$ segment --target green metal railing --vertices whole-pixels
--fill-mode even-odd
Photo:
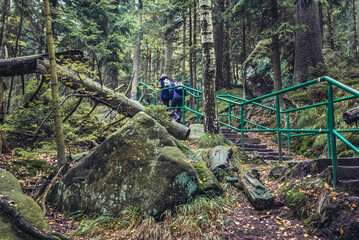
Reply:
[[[333,187],[337,188],[337,173],[338,163],[336,142],[337,138],[343,142],[355,152],[359,155],[359,149],[344,137],[341,133],[350,132],[359,132],[359,129],[350,129],[342,130],[336,129],[334,114],[334,103],[337,103],[359,97],[359,91],[348,86],[329,77],[325,76],[320,78],[309,81],[286,89],[249,100],[230,95],[216,95],[218,100],[228,103],[228,113],[218,115],[228,117],[228,123],[219,120],[222,125],[241,132],[241,146],[244,150],[244,132],[273,132],[277,134],[277,139],[279,154],[279,162],[283,161],[282,136],[286,137],[288,142],[288,151],[290,155],[291,142],[291,138],[308,135],[327,134],[328,157],[332,158],[333,172]],[[301,107],[284,110],[280,110],[280,95],[323,82],[327,83],[327,101]],[[290,128],[290,113],[321,106],[326,106],[326,129],[294,129]],[[245,107],[253,105],[275,112],[276,116],[276,128],[272,129],[268,128],[245,119],[244,117]],[[203,114],[199,112],[200,104],[199,100],[202,98],[202,92],[187,86],[183,86],[186,90],[188,94],[196,99],[196,110],[192,109],[185,105],[184,90],[183,93],[183,103],[181,108],[182,114],[182,123],[185,124],[185,112],[189,111],[197,115],[197,123]],[[150,90],[147,94],[154,98],[154,104],[156,104],[156,93],[161,89],[157,89],[145,84],[139,83],[139,90],[141,86]],[[333,87],[336,87],[352,95],[335,99],[333,93]],[[275,98],[275,107],[267,106],[258,102],[267,99],[272,99]],[[282,128],[281,114],[286,114],[286,128]],[[240,120],[240,128],[232,126],[232,119]],[[234,107],[240,108],[240,116],[234,115],[232,111]],[[248,125],[256,127],[254,128],[246,128]],[[177,88],[171,87],[166,89]]]

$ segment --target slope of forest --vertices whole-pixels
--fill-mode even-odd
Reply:
[[[0,238],[11,239],[283,239],[359,239],[359,210],[357,162],[359,141],[356,123],[348,124],[343,120],[343,113],[356,107],[359,88],[359,1],[329,0],[266,1],[248,0],[138,0],[134,1],[116,0],[0,0]],[[182,124],[173,121],[174,114],[164,106],[147,105],[162,102],[158,81],[163,74],[186,85],[187,92],[183,103],[192,110],[186,110]],[[325,131],[334,126],[352,145],[335,138],[333,129],[327,134],[298,134],[289,141],[280,141],[276,133],[290,125],[291,129]],[[317,83],[242,107],[238,102],[255,98],[310,81],[315,78]],[[328,76],[354,89],[353,96],[321,80],[321,76]],[[230,124],[234,129],[249,128],[251,122],[260,128],[273,131],[242,134],[227,129]],[[349,170],[335,179],[335,157],[346,159],[346,165],[338,168]],[[329,102],[312,109],[306,106],[328,101],[331,96],[339,100],[329,107]],[[283,111],[294,108],[303,108],[298,112],[275,115],[277,106]],[[336,188],[336,180],[347,183]],[[336,143],[335,151],[330,148],[330,141]],[[234,102],[222,101],[225,97]]]

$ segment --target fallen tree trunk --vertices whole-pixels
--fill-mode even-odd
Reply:
[[[357,106],[347,111],[343,114],[343,120],[348,124],[352,124],[350,123],[357,122],[359,119],[359,106]]]
[[[47,58],[49,54],[42,54],[38,55],[34,55],[30,56],[13,58],[5,59],[1,59],[0,62],[0,77],[6,77],[36,73],[37,67],[37,60]],[[67,51],[55,53],[56,57],[64,56],[64,58],[78,59],[82,59],[83,54],[81,51],[77,50],[69,50]]]
[[[127,116],[131,117],[137,114],[137,113],[145,110],[145,107],[138,102],[130,99],[120,94],[115,92],[111,89],[98,83],[91,79],[87,77],[77,73],[71,69],[67,68],[57,65],[59,75],[64,83],[71,88],[78,90],[82,87],[83,88],[91,93],[94,93],[97,98],[103,103],[115,110]],[[167,128],[168,132],[177,138],[184,140],[189,136],[190,130],[187,126],[181,124],[174,121],[171,121]],[[36,71],[44,74],[48,72],[50,66],[48,61],[39,59],[37,61],[37,69]]]

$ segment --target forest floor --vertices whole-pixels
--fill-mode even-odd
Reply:
[[[213,239],[305,239],[325,239],[308,235],[304,224],[299,220],[288,217],[289,209],[283,204],[283,200],[278,193],[281,184],[271,180],[268,175],[272,165],[268,164],[259,168],[261,175],[261,180],[275,197],[275,206],[271,209],[260,211],[254,209],[244,194],[239,194],[237,202],[232,206],[225,208],[224,218],[210,225],[211,227],[206,229],[202,229],[202,233],[206,233]],[[58,211],[47,204],[47,209],[46,216],[53,230],[64,234],[74,239],[137,239],[132,237],[133,231],[118,231],[115,229],[106,229],[94,238],[75,236],[71,233],[81,224],[78,220]],[[42,173],[38,173],[34,176],[26,175],[27,167],[13,168],[16,163],[15,159],[19,157],[19,153],[13,151],[10,153],[0,155],[0,167],[9,170],[18,178],[22,186],[24,193],[33,197],[39,188],[39,180],[46,176]],[[57,153],[52,152],[37,154],[36,158],[46,160],[46,164],[51,165],[56,164],[55,157]],[[270,141],[269,137],[260,136],[264,144],[268,144],[270,148],[276,148],[275,144]],[[79,146],[77,152],[89,150],[88,148]],[[302,161],[307,159],[298,156],[293,160]],[[171,239],[189,239],[186,237],[177,237]],[[254,165],[253,166],[247,165],[247,167],[259,167]]]

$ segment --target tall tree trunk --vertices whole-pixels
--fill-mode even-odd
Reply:
[[[214,38],[214,46],[216,61],[216,86],[217,90],[222,89],[225,87],[222,68],[223,70],[223,43],[224,31],[223,20],[224,4],[224,0],[217,0],[215,1],[214,10],[214,26],[213,30]]]
[[[242,26],[242,63],[244,63],[247,57],[246,46],[246,25],[245,20]]]
[[[0,48],[4,47],[3,46],[3,39],[5,27],[7,16],[8,11],[9,13],[10,5],[10,0],[5,0],[3,1],[2,12],[1,24],[0,33]]]
[[[355,4],[355,0],[353,0],[353,20],[354,24],[355,38],[355,56],[358,60],[358,44],[359,44],[357,40],[357,28],[356,23],[357,25],[356,19],[357,15],[356,14]]]
[[[183,11],[183,34],[182,51],[182,82],[184,82],[186,78],[186,13],[187,12]]]
[[[323,62],[322,49],[322,40],[320,30],[318,4],[314,1],[308,5],[307,0],[298,0],[296,6],[296,25],[302,24],[307,26],[306,31],[297,30],[296,34],[295,53],[294,76],[294,82],[299,83],[305,82],[310,80],[309,67],[311,66],[315,67],[319,62]]]
[[[46,31],[48,50],[49,54],[50,66],[51,86],[54,118],[55,131],[57,148],[58,168],[62,167],[66,163],[64,139],[61,118],[61,111],[59,103],[59,95],[58,86],[57,71],[55,53],[55,47],[53,38],[53,34],[51,24],[51,18],[50,11],[49,0],[44,0],[44,10],[46,26]]]
[[[356,35],[357,41],[357,48],[359,48],[359,17],[357,17],[356,28],[357,28],[356,33],[357,31],[357,37]],[[359,0],[356,1],[356,6],[357,14],[359,14]],[[359,49],[357,50],[358,52],[359,50]],[[358,58],[359,60],[359,57]]]
[[[322,39],[324,39],[323,21],[323,6],[322,2],[318,1],[318,6],[319,16],[319,20],[321,35]]]
[[[281,69],[280,56],[280,50],[279,39],[278,34],[275,34],[272,38],[272,60],[274,76],[274,92],[278,91],[282,89]],[[277,0],[271,0],[271,9],[272,25],[276,25],[278,22],[278,5]]]
[[[329,44],[331,49],[334,50],[335,50],[334,37],[334,31],[333,27],[332,18],[333,8],[331,4],[329,4],[328,11],[328,23],[329,39]]]
[[[160,75],[164,73],[165,65],[165,54],[166,52],[164,47],[161,52],[160,65]]]
[[[231,72],[231,28],[229,24],[227,24],[229,23],[225,24],[224,41],[224,51],[223,55],[224,59],[223,64],[223,68],[224,86],[226,88],[230,88],[231,86],[231,77],[232,79]],[[225,6],[227,10],[229,7],[229,0],[226,0],[226,3]]]
[[[203,76],[203,98],[204,120],[204,131],[210,133],[219,134],[219,124],[217,116],[216,95],[215,96],[216,84],[215,78],[216,70],[216,60],[214,50],[213,26],[212,11],[212,7],[211,0],[199,0],[199,5],[201,25],[201,37],[203,60],[203,68],[202,72]]]
[[[174,47],[173,49],[174,38],[174,34],[173,29],[170,29],[168,33],[166,34],[166,38],[165,65],[165,71],[168,77],[171,78],[172,78],[173,65],[173,55]],[[172,14],[167,17],[167,24],[168,24],[172,25],[174,20],[174,16]]]
[[[192,7],[190,4],[189,9],[189,21],[188,25],[189,31],[189,43],[188,43],[190,51],[189,58],[189,66],[190,80],[190,84],[192,87],[193,75],[193,57],[192,40]]]
[[[198,21],[197,12],[197,1],[194,1],[194,8],[193,27],[193,44],[194,48],[193,55],[193,84],[193,88],[197,88],[197,19]]]
[[[140,62],[141,47],[142,33],[142,11],[143,7],[142,0],[139,0],[138,3],[138,21],[140,28],[140,29],[137,36],[136,43],[134,51],[133,72],[134,71],[132,83],[131,94],[131,98],[132,100],[136,100],[137,92],[136,88],[138,84],[139,80]]]

